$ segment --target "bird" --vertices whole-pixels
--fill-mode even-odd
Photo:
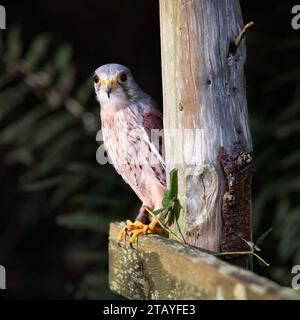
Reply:
[[[111,63],[103,65],[96,69],[93,76],[96,98],[100,104],[100,110],[101,128],[104,146],[108,156],[116,171],[138,196],[142,203],[139,213],[134,222],[127,220],[118,237],[119,242],[125,239],[128,231],[130,235],[130,247],[142,235],[150,233],[163,234],[163,228],[157,227],[160,215],[149,218],[148,213],[149,209],[153,211],[161,209],[163,197],[166,190],[166,168],[164,158],[163,131],[163,116],[154,100],[138,86],[129,68],[120,64]]]

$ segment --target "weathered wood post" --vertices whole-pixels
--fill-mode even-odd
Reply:
[[[252,146],[248,123],[245,83],[245,74],[246,48],[244,40],[234,43],[243,28],[243,21],[238,0],[160,0],[160,12],[164,114],[166,160],[168,171],[176,166],[179,170],[179,197],[183,207],[179,225],[188,243],[194,246],[214,251],[235,251],[248,249],[246,244],[242,239],[251,240],[251,206]],[[232,262],[250,268],[249,258],[241,258]]]

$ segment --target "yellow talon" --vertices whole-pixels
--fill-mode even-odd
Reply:
[[[153,218],[150,224],[148,225],[141,223],[143,222],[137,221],[133,222],[129,220],[126,221],[126,226],[121,230],[119,234],[118,239],[119,242],[125,239],[126,239],[127,232],[131,232],[130,239],[130,245],[132,248],[132,245],[140,235],[155,234],[161,234],[164,232],[163,228],[156,227],[157,223],[158,222],[156,218]]]

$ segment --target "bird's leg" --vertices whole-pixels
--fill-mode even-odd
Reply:
[[[136,219],[137,220],[143,223],[144,224],[146,224],[150,222],[150,220],[148,216],[148,212],[146,210],[144,205],[142,205],[139,211],[139,213]]]
[[[129,233],[130,235],[130,245],[132,248],[132,245],[140,235],[155,234],[161,234],[164,232],[163,228],[156,227],[158,221],[156,217],[152,218],[151,222],[149,224],[149,219],[143,206],[142,207],[136,221],[133,223],[132,221],[128,220],[126,221],[126,225],[120,232],[118,237],[118,241],[121,241],[125,239],[127,234]]]

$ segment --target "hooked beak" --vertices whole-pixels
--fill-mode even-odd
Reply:
[[[105,90],[107,94],[108,98],[110,98],[110,94],[112,90],[112,85],[111,84],[107,84],[105,88]]]
[[[109,79],[105,81],[104,81],[103,85],[103,89],[106,93],[108,98],[110,98],[110,95],[115,85],[115,80]]]

